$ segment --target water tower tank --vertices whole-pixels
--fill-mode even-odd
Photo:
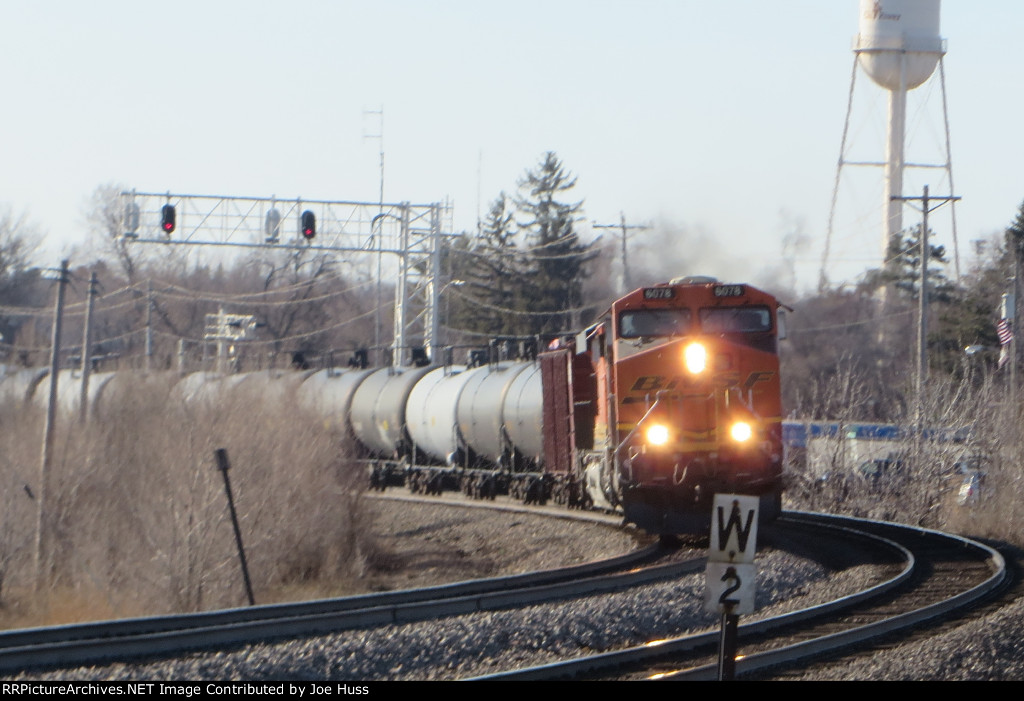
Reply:
[[[855,49],[861,66],[873,81],[891,91],[915,89],[930,77],[943,51],[942,40],[939,33],[940,0],[860,0],[859,34],[855,41]],[[905,74],[901,82],[901,58],[906,55]]]

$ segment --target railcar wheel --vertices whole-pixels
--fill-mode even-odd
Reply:
[[[547,500],[544,483],[540,479],[534,478],[530,478],[525,490],[525,494],[523,500],[525,504],[529,504],[544,505]]]

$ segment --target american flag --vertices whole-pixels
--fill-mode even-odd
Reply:
[[[1008,319],[1004,318],[998,321],[996,328],[1001,346],[997,369],[1001,369],[1008,363],[1010,358],[1009,345],[1013,338],[1013,334]]]
[[[996,328],[1000,343],[1003,347],[1007,345],[1013,340],[1013,333],[1010,327],[1009,321],[1006,319],[1000,319]]]

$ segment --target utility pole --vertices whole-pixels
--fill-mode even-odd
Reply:
[[[927,283],[929,250],[928,239],[928,216],[930,212],[949,202],[960,200],[958,196],[945,196],[933,197],[929,195],[929,186],[924,185],[922,197],[893,196],[892,201],[920,201],[922,216],[921,232],[919,237],[920,253],[918,321],[917,346],[916,391],[916,412],[915,424],[919,434],[923,427],[924,415],[924,390],[928,375],[927,352],[927,325],[928,299]],[[938,201],[934,206],[930,206],[930,201]]]
[[[599,224],[595,223],[592,225],[594,229],[620,229],[622,276],[620,292],[625,293],[631,291],[633,286],[629,270],[627,252],[627,241],[628,231],[633,230],[641,231],[650,229],[651,225],[627,225],[624,213],[620,212],[620,224]]]
[[[37,524],[35,548],[35,571],[37,588],[44,584],[45,574],[45,550],[49,545],[45,530],[46,516],[47,481],[50,468],[56,412],[62,320],[65,295],[65,287],[69,278],[69,261],[63,259],[59,275],[52,330],[49,396],[45,422],[37,489]]]
[[[96,273],[92,272],[90,276],[87,304],[83,335],[81,366],[80,409],[80,422],[84,424],[88,418],[89,409],[88,396],[89,382],[91,370],[92,318],[98,283]]]

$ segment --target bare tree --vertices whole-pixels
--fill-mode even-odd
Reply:
[[[86,216],[91,246],[96,257],[102,259],[112,259],[116,261],[123,275],[130,284],[135,283],[140,263],[138,249],[131,249],[127,240],[123,235],[123,206],[120,195],[124,188],[118,184],[111,183],[99,186],[94,190]]]

